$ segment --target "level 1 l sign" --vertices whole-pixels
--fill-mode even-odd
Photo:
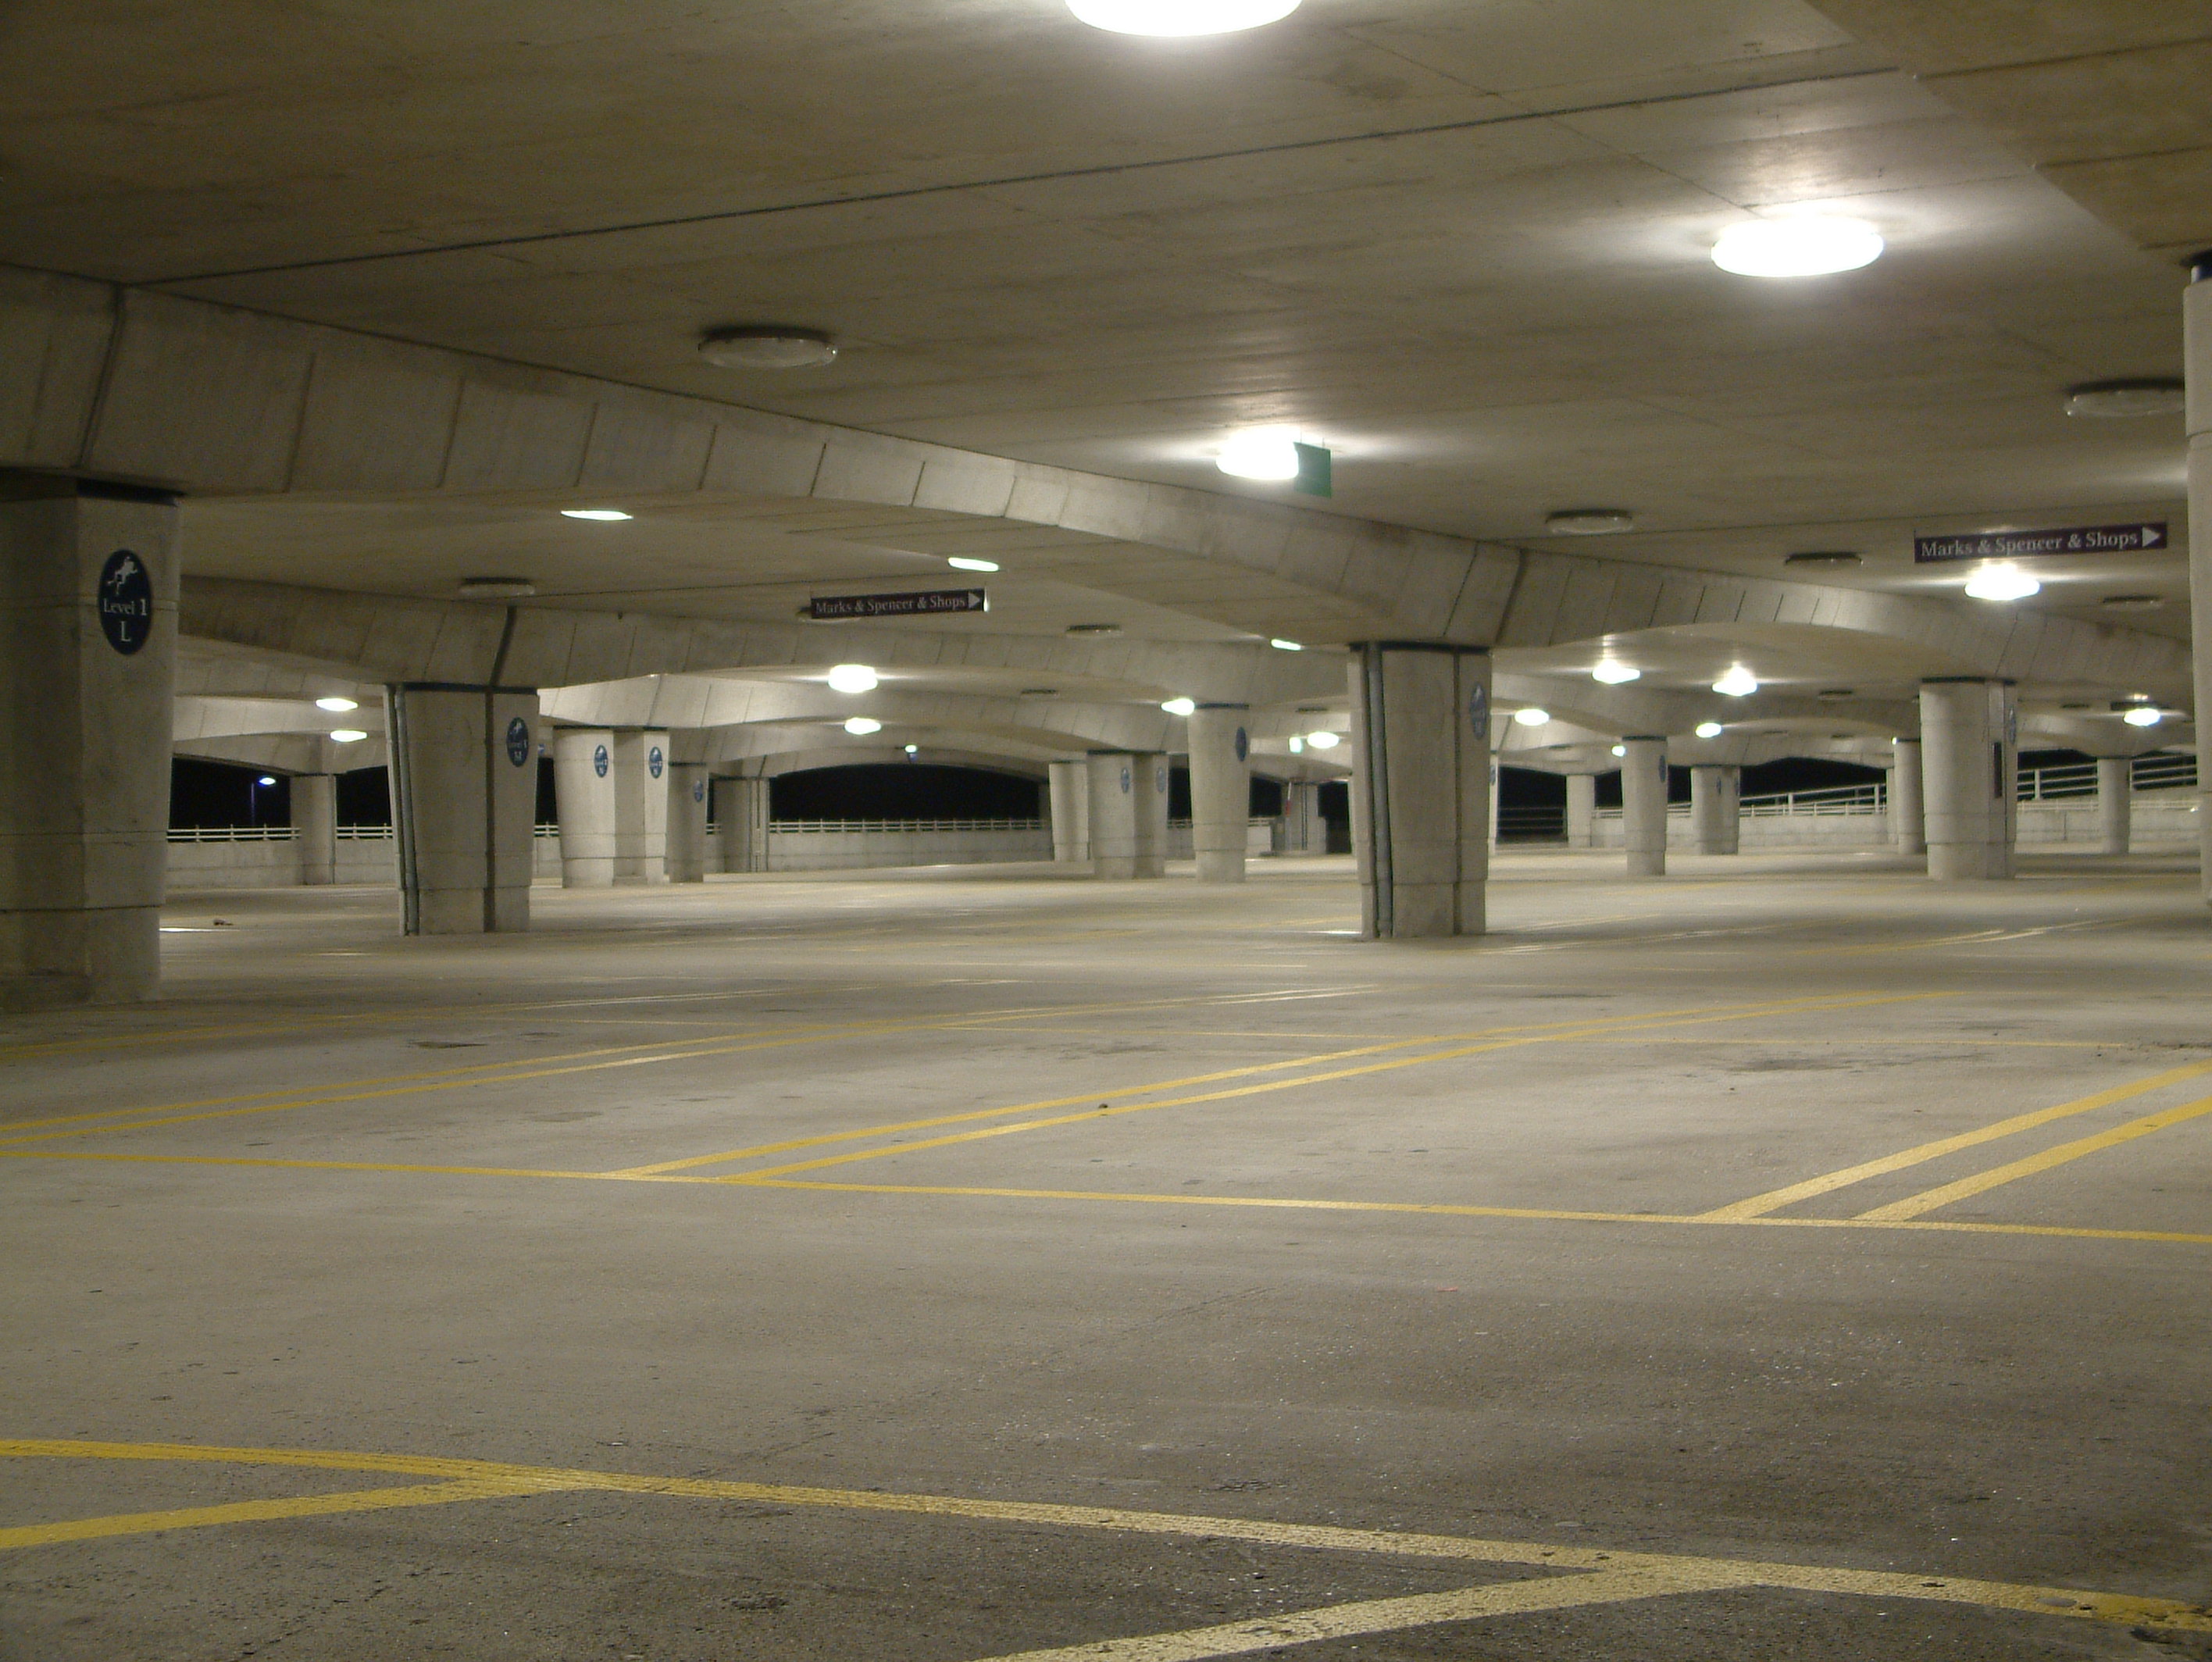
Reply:
[[[2132,524],[1915,537],[1915,562],[1923,563],[2041,555],[2102,554],[2168,548],[2168,524],[2161,522],[2139,522]]]

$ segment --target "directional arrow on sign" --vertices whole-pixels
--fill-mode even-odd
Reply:
[[[2147,549],[2163,545],[2166,527],[2163,525],[2145,525],[2141,529],[2142,546]]]

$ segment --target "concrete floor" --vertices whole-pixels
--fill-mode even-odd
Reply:
[[[1267,861],[1243,889],[1069,882],[1039,868],[718,880],[689,889],[538,894],[530,937],[401,941],[388,893],[328,889],[182,897],[172,907],[170,998],[158,1007],[8,1019],[0,1028],[10,1356],[0,1431],[0,1653],[13,1659],[981,1659],[1049,1650],[1118,1662],[1285,1651],[1316,1662],[1510,1658],[2202,1658],[2212,1639],[2212,1023],[2203,997],[2212,932],[2179,860],[2032,858],[2017,883],[1938,890],[1880,854],[1681,859],[1665,883],[1621,881],[1616,856],[1507,855],[1486,940],[1383,947],[1360,942],[1346,861]],[[2069,1104],[2075,1112],[1948,1149],[1923,1146]],[[1911,1149],[1851,1182],[1751,1199]]]

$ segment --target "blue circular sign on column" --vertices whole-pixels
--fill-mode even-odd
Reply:
[[[1164,794],[1169,791],[1170,770],[1164,762],[1156,763],[1155,776],[1156,792]]]
[[[1471,728],[1486,740],[1490,728],[1490,691],[1486,686],[1478,683],[1470,692],[1468,708]]]
[[[512,765],[520,768],[529,760],[532,751],[530,730],[526,721],[519,716],[511,719],[506,731],[505,742],[507,754]]]
[[[1130,768],[1125,765],[1120,771],[1119,780],[1121,793],[1130,794],[1132,788],[1132,773]]]
[[[609,751],[605,744],[596,746],[592,756],[592,764],[596,775],[604,778],[608,773],[610,763]]]
[[[663,773],[664,761],[663,752],[659,747],[655,746],[649,749],[647,760],[650,775],[655,779],[660,778]]]
[[[695,779],[691,790],[691,796],[695,803],[702,803],[705,801],[707,787],[704,778]]]
[[[143,560],[130,550],[118,550],[109,556],[102,567],[97,599],[101,629],[112,647],[122,655],[134,655],[143,647],[150,634],[153,595],[149,574]]]
[[[1240,726],[1236,730],[1234,740],[1234,751],[1238,762],[1248,761],[1249,751],[1249,742],[1247,730]]]

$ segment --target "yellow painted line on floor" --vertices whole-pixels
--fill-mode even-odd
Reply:
[[[2177,1600],[2036,1585],[1717,1556],[1611,1550],[1587,1545],[1421,1534],[1253,1519],[888,1491],[837,1489],[521,1465],[447,1458],[367,1453],[46,1439],[0,1440],[0,1457],[225,1464],[372,1472],[477,1483],[498,1494],[590,1492],[649,1495],[1042,1526],[1172,1538],[1245,1541],[1270,1547],[1565,1570],[1711,1579],[1716,1586],[1750,1586],[1970,1605],[2195,1632],[2212,1632],[2212,1611]],[[1566,1581],[1541,1581],[1511,1586],[1565,1586]]]
[[[1404,1631],[1447,1623],[1756,1585],[1752,1577],[1686,1566],[1665,1569],[1632,1568],[1520,1580],[1432,1593],[1354,1602],[1188,1629],[1001,1655],[988,1662],[1195,1662],[1326,1641]]]
[[[541,1486],[495,1479],[470,1477],[439,1483],[82,1519],[42,1525],[0,1527],[0,1550],[189,1528],[455,1503],[541,1492]]]
[[[143,1154],[88,1150],[0,1149],[0,1159],[264,1168],[288,1170],[387,1173],[597,1181],[709,1182],[709,1179],[629,1177],[617,1173],[550,1168],[514,1168],[477,1165]]]
[[[1700,1216],[1707,1222],[1730,1222],[1761,1216],[1801,1201],[2063,1119],[2095,1111],[2136,1096],[2212,1073],[2212,1059],[2184,1065],[2056,1106],[2012,1117],[1980,1128],[1925,1143],[1728,1204]]]
[[[2149,1115],[1857,1215],[1857,1222],[1900,1221],[1918,1217],[1923,1214],[2170,1127],[2212,1114],[2212,1096]]]
[[[490,1062],[352,1080],[344,1089],[324,1091],[280,1090],[15,1122],[0,1131],[0,1149],[66,1137],[96,1135],[191,1121],[288,1111],[306,1107],[418,1094],[482,1084],[494,1085],[578,1072],[899,1033],[958,1028],[963,1030],[1072,1010],[1083,1013],[1152,1009],[1223,1002],[1219,994],[1198,997],[1070,1006],[1023,1006],[1009,1011],[975,1013],[938,1018],[889,1019],[871,1022],[817,1023],[682,1038],[660,1037],[629,1045],[596,1047],[538,1058]]]
[[[1838,956],[1855,956],[1918,950],[1955,945],[1990,944],[2040,937],[2059,932],[2120,926],[2128,924],[2161,921],[2157,916],[2079,920],[2019,929],[1991,928],[1911,942],[1852,947],[1834,946],[1796,949],[1793,955],[1822,955]]]
[[[990,1126],[946,1136],[815,1159],[723,1178],[722,1181],[738,1185],[757,1178],[820,1169],[1039,1130],[1184,1106],[1240,1098],[1547,1043],[1574,1042],[1586,1034],[1576,1029],[1496,1040],[1214,1091],[1116,1107],[1106,1106],[1048,1118]],[[1684,1017],[1637,1018],[1607,1022],[1599,1030],[1610,1033],[1642,1025],[1674,1027],[1745,1019],[1778,1012],[1771,1007]],[[1934,993],[1874,995],[1808,1007],[1812,1001],[1790,1001],[1793,1013],[1819,1013],[1944,996]],[[1271,1071],[1335,1058],[1323,1056],[1236,1070],[1218,1077]],[[1403,1043],[1369,1046],[1336,1055],[1369,1054],[1407,1047]],[[981,1111],[967,1117],[980,1118],[1022,1110]]]

